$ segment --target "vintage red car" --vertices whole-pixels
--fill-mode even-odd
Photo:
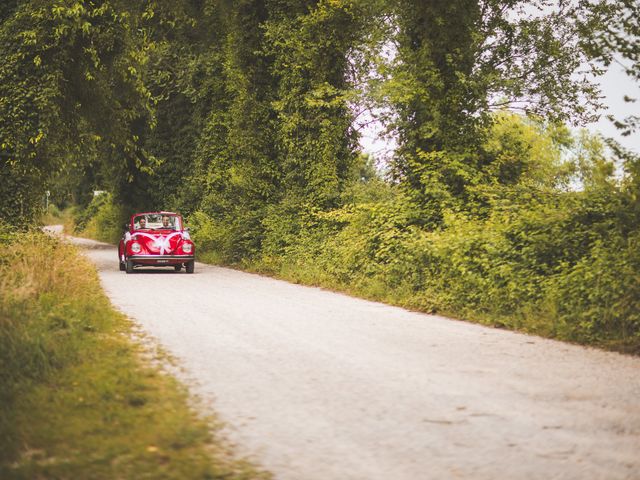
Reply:
[[[130,220],[125,226],[125,231],[118,247],[118,254],[120,270],[131,274],[136,266],[155,267],[163,267],[172,266],[176,271],[180,271],[184,265],[187,273],[193,273],[195,261],[195,244],[191,241],[188,231],[184,226],[182,217],[177,213],[160,211],[154,212],[137,213],[131,216]]]

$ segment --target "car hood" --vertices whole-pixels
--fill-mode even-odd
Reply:
[[[182,241],[183,240],[183,236],[182,232],[172,232],[168,234],[158,233],[136,232],[131,235],[131,239],[136,241],[144,247],[149,254],[158,254],[162,255],[166,254],[170,254],[174,252]]]

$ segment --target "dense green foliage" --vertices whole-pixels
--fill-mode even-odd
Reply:
[[[554,122],[588,117],[592,112],[587,104],[596,102],[593,85],[586,81],[575,81],[575,74],[584,58],[580,49],[573,48],[578,41],[577,28],[568,17],[569,6],[564,4],[551,9],[542,2],[476,0],[452,2],[446,1],[423,2],[410,0],[394,1],[399,27],[393,36],[397,46],[397,57],[390,62],[391,77],[381,89],[396,115],[387,121],[399,142],[393,164],[395,176],[407,186],[406,193],[419,205],[420,215],[416,222],[433,228],[442,223],[445,208],[479,213],[487,207],[487,200],[477,188],[488,185],[514,185],[523,171],[517,165],[497,165],[501,155],[485,149],[485,136],[495,110],[507,107]],[[520,9],[546,7],[535,16],[523,15]]]
[[[4,59],[0,68],[0,154],[2,169],[0,216],[11,224],[32,216],[50,177],[62,170],[82,179],[82,172],[101,158],[109,158],[111,162],[102,164],[113,180],[112,185],[131,168],[143,168],[147,161],[138,141],[139,125],[150,123],[152,115],[150,110],[149,93],[141,77],[140,66],[144,64],[150,47],[145,41],[144,14],[123,8],[129,2],[52,2],[43,0],[26,2],[17,1],[14,8],[6,7],[0,28],[0,43]]]
[[[92,200],[84,209],[80,209],[73,218],[73,226],[78,232],[82,232],[86,236],[101,241],[111,243],[117,243],[122,236],[124,219],[128,219],[126,210],[120,205],[114,203],[112,194],[105,193],[95,196]]]
[[[609,151],[599,139],[571,132],[567,125],[583,123],[597,115],[598,90],[588,73],[602,73],[618,56],[627,62],[629,76],[638,79],[638,6],[629,0],[563,2],[511,0],[418,1],[414,0],[146,0],[142,2],[73,0],[16,0],[1,7],[0,44],[7,60],[0,70],[0,127],[2,176],[0,216],[17,225],[34,213],[45,189],[50,188],[55,202],[81,204],[77,225],[93,236],[113,241],[126,214],[139,209],[174,209],[186,215],[201,250],[208,258],[343,288],[427,310],[435,310],[580,341],[637,343],[640,333],[637,290],[640,159],[611,142]],[[368,118],[381,123],[398,144],[393,156],[386,161],[384,178],[360,151],[358,125]],[[637,118],[616,119],[627,134],[635,131]],[[94,189],[109,191],[108,195],[91,198]]]
[[[483,187],[491,207],[482,216],[446,209],[440,229],[428,229],[415,224],[415,206],[403,189],[370,180],[360,186],[366,193],[353,203],[332,211],[305,210],[298,216],[298,236],[287,236],[277,224],[269,229],[262,257],[249,263],[249,267],[297,281],[346,290],[353,293],[425,311],[438,312],[561,339],[638,352],[640,337],[640,291],[638,287],[640,226],[638,216],[637,176],[619,182],[612,177],[613,166],[603,158],[603,143],[587,135],[575,140],[571,161],[561,161],[562,153],[555,129],[543,129],[506,115],[494,125],[484,148],[499,152],[499,162],[516,159],[522,170],[520,182],[507,186]],[[214,247],[221,234],[197,217],[195,237],[206,247]],[[565,188],[579,176],[585,188],[578,192]]]

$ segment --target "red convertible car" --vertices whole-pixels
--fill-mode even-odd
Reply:
[[[181,216],[172,212],[146,212],[134,214],[125,226],[125,232],[119,243],[118,252],[120,270],[131,274],[136,266],[157,267],[173,266],[176,271],[180,271],[184,265],[187,273],[194,273],[195,247],[189,236],[188,230],[183,227],[183,221]]]

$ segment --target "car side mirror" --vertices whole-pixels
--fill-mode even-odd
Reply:
[[[184,230],[184,231],[189,232],[190,230],[190,228],[189,227],[185,227]]]
[[[124,224],[124,229],[125,231],[129,231],[130,227],[130,225],[128,222]]]

